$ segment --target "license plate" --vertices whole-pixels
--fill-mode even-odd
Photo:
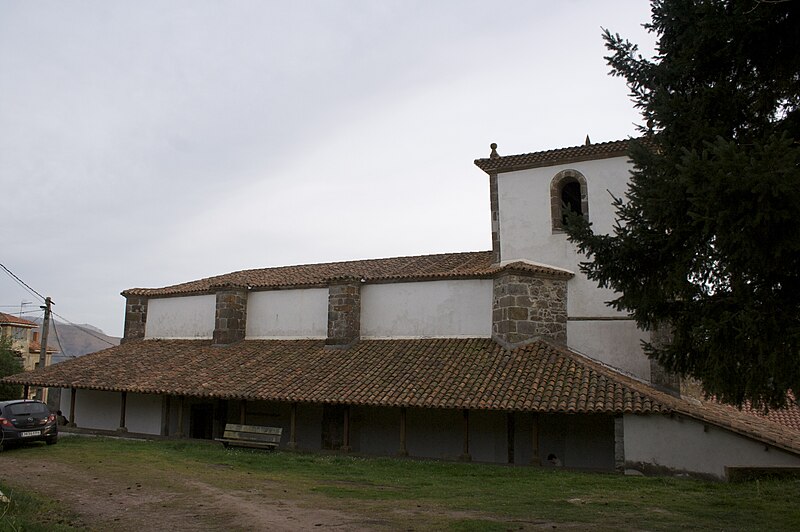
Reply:
[[[30,437],[37,436],[41,435],[41,431],[26,431],[28,432],[23,432],[21,433],[21,437]]]

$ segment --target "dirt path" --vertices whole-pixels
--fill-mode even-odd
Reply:
[[[340,511],[314,507],[313,502],[274,482],[243,481],[234,489],[222,489],[204,481],[202,477],[211,474],[226,485],[228,479],[220,478],[230,474],[224,466],[217,471],[198,471],[197,475],[181,478],[158,476],[131,481],[104,468],[93,472],[83,464],[69,465],[44,459],[32,466],[28,456],[17,456],[12,452],[3,452],[0,475],[6,484],[38,492],[61,502],[79,514],[89,530],[119,531],[166,530],[176,531],[216,530],[281,531],[304,530],[349,530],[361,531],[382,529],[381,522]],[[31,472],[24,476],[6,474],[24,470]],[[231,483],[236,486],[237,481],[232,478]]]

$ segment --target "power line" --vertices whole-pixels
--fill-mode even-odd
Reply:
[[[17,282],[22,286],[35,295],[44,301],[46,298],[23,281],[16,275],[12,272],[4,265],[0,262],[0,267],[10,276]]]
[[[95,338],[104,342],[112,346],[118,345],[108,340],[97,335],[91,331],[80,326],[68,320],[62,316],[58,314],[53,311],[51,311],[53,315],[58,317],[68,324]]]
[[[51,313],[58,317],[68,324],[89,335],[112,346],[116,346],[117,345],[97,335],[91,331],[84,328],[72,322],[60,315],[54,312]],[[17,282],[32,293],[40,298],[44,301],[47,299],[38,292],[23,281],[6,267],[6,266],[0,263],[0,267]],[[31,311],[35,313],[39,311]]]
[[[55,320],[52,321],[53,330],[55,335],[56,341],[59,347],[59,353],[63,356],[70,358],[75,358],[75,355],[69,354],[66,353],[60,341],[60,338],[58,333],[56,323],[58,322]]]

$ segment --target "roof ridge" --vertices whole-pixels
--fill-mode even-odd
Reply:
[[[550,149],[541,151],[501,156],[494,154],[487,158],[474,159],[474,164],[485,172],[490,174],[494,173],[507,172],[574,162],[586,161],[606,158],[617,157],[625,155],[631,142],[643,139],[631,137],[623,140],[616,140]]]
[[[213,288],[232,283],[239,286],[259,289],[313,287],[325,287],[329,280],[345,277],[356,277],[369,281],[393,281],[432,280],[450,278],[476,278],[489,275],[492,264],[492,252],[488,250],[482,251],[452,252],[433,254],[367,259],[297,265],[288,265],[236,271],[158,288],[129,288],[120,293],[125,297],[138,295],[147,297],[158,296],[199,294],[213,292]]]

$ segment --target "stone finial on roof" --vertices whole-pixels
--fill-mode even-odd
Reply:
[[[497,144],[495,143],[491,143],[490,146],[491,150],[490,157],[492,159],[496,159],[500,157],[497,151],[496,152]]]
[[[586,136],[584,145],[587,146],[591,145],[591,143],[589,135],[587,134]]]

